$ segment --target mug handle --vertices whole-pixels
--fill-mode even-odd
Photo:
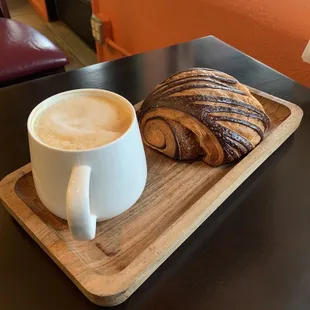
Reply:
[[[86,165],[79,165],[73,167],[69,181],[67,190],[66,199],[66,205],[67,219],[70,230],[74,238],[78,240],[91,240],[95,238],[96,230],[96,216],[90,213],[90,201],[89,197],[90,187],[90,182],[91,168]]]

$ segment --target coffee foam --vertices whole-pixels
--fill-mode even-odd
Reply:
[[[58,103],[52,105],[43,110],[36,118],[34,124],[34,130],[35,134],[40,141],[50,146],[61,149],[72,150],[79,150],[95,148],[109,143],[118,138],[126,132],[130,125],[132,118],[128,109],[117,102],[100,96],[84,95],[79,95],[61,99]]]

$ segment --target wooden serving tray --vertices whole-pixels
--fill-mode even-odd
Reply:
[[[276,150],[299,126],[303,113],[301,109],[293,104],[258,91],[250,89],[263,105],[271,120],[271,127],[264,140],[249,154],[238,163],[213,168],[202,162],[186,163],[176,162],[148,148],[146,150],[148,165],[148,179],[146,188],[142,196],[134,206],[118,217],[97,224],[97,235],[94,241],[83,242],[73,240],[66,222],[50,213],[39,200],[34,187],[30,163],[4,178],[0,184],[0,193],[3,204],[10,213],[90,300],[98,305],[107,306],[117,305],[124,301],[177,249],[221,204],[236,188]]]

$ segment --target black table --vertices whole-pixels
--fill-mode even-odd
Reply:
[[[71,89],[92,87],[112,90],[124,96],[133,103],[140,101],[160,82],[176,71],[194,66],[215,68],[231,74],[246,84],[298,104],[305,111],[303,121],[297,132],[248,179],[135,293],[131,298],[114,309],[188,309],[192,310],[213,309],[272,310],[276,309],[309,310],[310,306],[310,130],[310,90],[304,87],[213,37],[207,37],[201,39],[111,62],[95,65],[78,70],[6,88],[0,89],[0,137],[1,153],[0,177],[3,177],[29,161],[26,130],[26,119],[32,108],[45,98],[59,92]],[[4,209],[0,207],[0,308],[5,310],[16,309],[94,309],[98,307],[88,301],[52,261],[13,220]]]

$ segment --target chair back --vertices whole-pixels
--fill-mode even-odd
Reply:
[[[10,14],[8,9],[7,2],[6,0],[0,0],[0,17],[9,18],[10,18]]]

